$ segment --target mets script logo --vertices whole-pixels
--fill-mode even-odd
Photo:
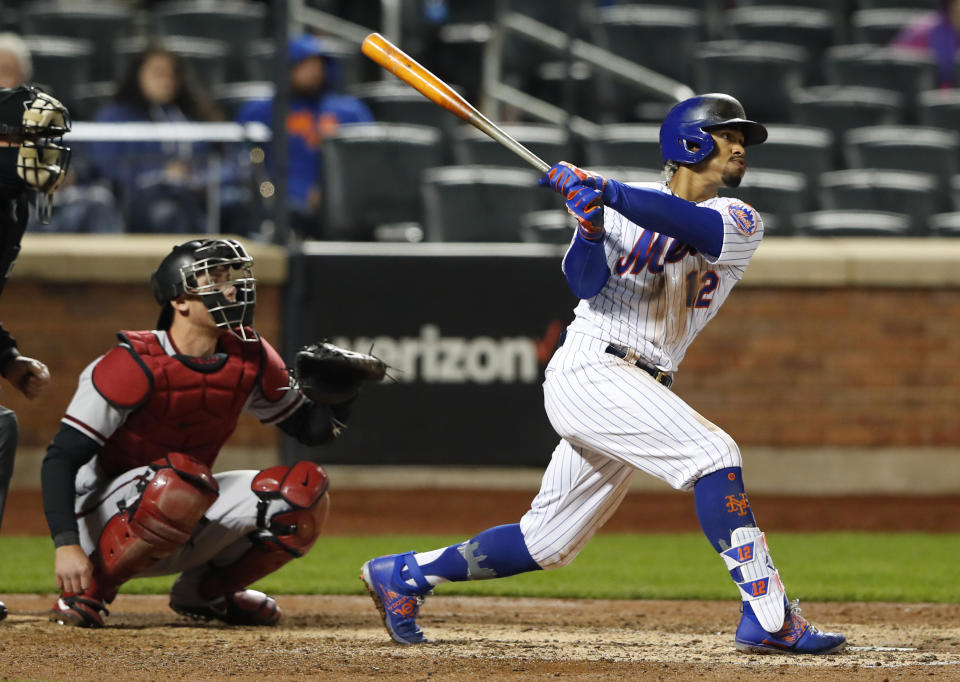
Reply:
[[[758,219],[756,211],[747,204],[731,204],[728,208],[729,213],[733,219],[736,226],[739,231],[747,236],[751,236],[756,232],[758,225]]]

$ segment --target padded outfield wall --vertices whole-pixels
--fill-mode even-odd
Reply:
[[[676,391],[741,443],[753,489],[803,492],[960,492],[960,421],[956,420],[960,385],[960,242],[945,240],[821,240],[768,238],[761,247],[744,280],[690,350],[677,378]],[[260,280],[257,325],[290,359],[296,346],[322,337],[383,356],[394,368],[395,381],[365,390],[346,436],[331,447],[310,451],[282,441],[276,432],[244,417],[217,467],[265,466],[282,458],[312,456],[331,466],[378,465],[437,467],[498,467],[519,479],[547,462],[555,441],[542,409],[541,374],[574,303],[559,269],[561,250],[549,245],[347,244],[310,242],[290,258],[279,248],[252,244]],[[110,347],[117,329],[152,327],[157,311],[145,279],[173,243],[185,237],[87,237],[36,235],[25,238],[23,254],[0,301],[0,319],[16,336],[24,353],[44,359],[54,374],[52,389],[43,400],[28,402],[4,385],[0,401],[18,412],[22,431],[16,485],[30,486],[83,366]]]

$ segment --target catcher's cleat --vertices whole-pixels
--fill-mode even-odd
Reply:
[[[414,551],[403,554],[387,555],[370,560],[363,564],[360,576],[384,620],[384,624],[388,632],[396,643],[407,645],[429,642],[415,621],[420,608],[431,589],[413,558]],[[419,587],[415,588],[408,585],[401,579],[400,573],[405,564]]]
[[[64,625],[89,628],[99,628],[105,626],[101,612],[105,615],[110,615],[104,601],[89,596],[85,593],[77,594],[65,593],[59,597],[52,610],[51,621]]]
[[[840,633],[822,632],[802,617],[797,599],[788,604],[783,626],[777,633],[769,633],[761,626],[748,603],[742,604],[742,617],[735,636],[735,646],[740,651],[748,653],[771,653],[820,655],[834,653],[845,647],[847,638]]]
[[[230,595],[222,596],[210,601],[196,605],[178,604],[171,600],[170,608],[179,614],[198,620],[207,621],[215,619],[231,625],[254,626],[271,626],[276,624],[281,616],[281,611],[273,598],[259,591],[253,590],[240,590]]]
[[[7,616],[8,614],[8,610],[5,604],[1,601],[0,602],[0,621],[4,620]]]

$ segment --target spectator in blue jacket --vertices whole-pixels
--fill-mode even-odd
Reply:
[[[286,123],[289,153],[287,184],[292,228],[300,235],[306,237],[321,237],[320,212],[322,197],[322,141],[335,132],[340,124],[373,122],[373,117],[367,106],[358,98],[338,92],[341,68],[340,62],[327,48],[322,38],[307,34],[289,41],[287,56],[290,70],[291,103]],[[258,121],[272,127],[272,100],[259,100],[245,103],[239,112],[238,119],[241,123]]]
[[[210,144],[176,141],[113,141],[91,143],[89,157],[102,175],[112,181],[124,207],[128,229],[135,232],[205,232],[206,224],[203,204],[207,180],[205,163]],[[116,95],[98,110],[94,118],[100,122],[197,122],[223,120],[222,114],[196,81],[188,64],[183,58],[159,45],[150,45],[132,60],[118,84]]]

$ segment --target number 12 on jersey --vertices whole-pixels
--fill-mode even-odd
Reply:
[[[691,308],[706,308],[711,305],[715,291],[719,284],[719,277],[714,271],[710,270],[702,273],[698,271],[693,271],[687,275],[687,284],[686,307]]]

